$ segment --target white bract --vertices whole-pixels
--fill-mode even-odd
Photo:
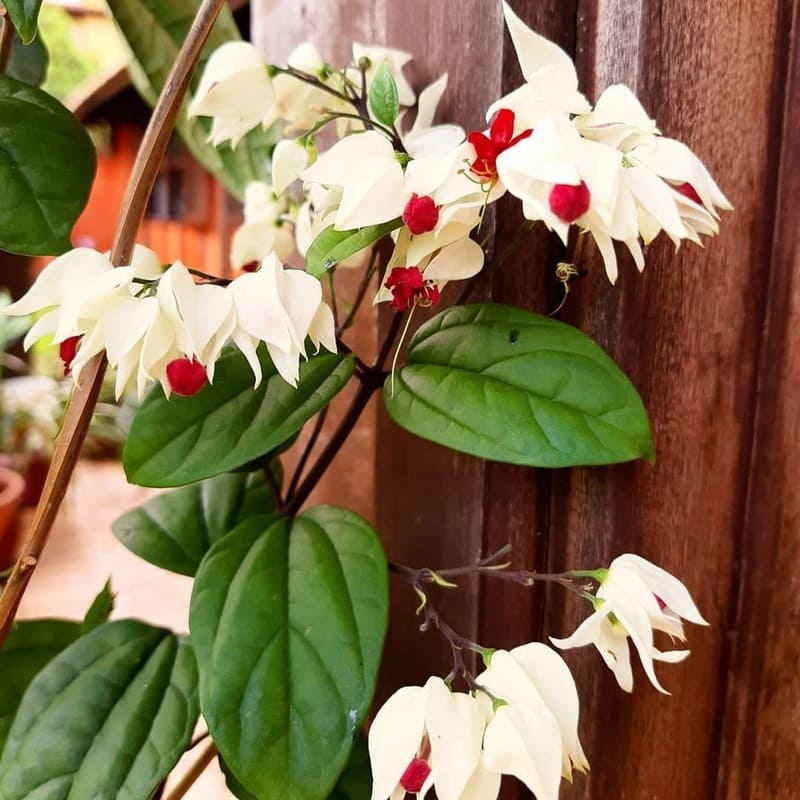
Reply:
[[[244,222],[235,232],[232,238],[230,259],[233,267],[239,269],[254,262],[259,262],[270,253],[274,252],[280,260],[287,260],[295,250],[292,228],[293,221],[290,216],[288,203],[283,199],[276,197],[272,187],[265,183],[256,181],[248,184],[245,190],[244,213]]]
[[[279,374],[294,386],[299,378],[299,360],[306,357],[305,338],[310,338],[314,347],[337,351],[332,310],[323,302],[320,281],[302,271],[285,269],[273,252],[267,254],[257,272],[244,274],[226,286],[196,282],[182,262],[176,262],[163,273],[155,253],[137,245],[130,266],[114,268],[106,255],[81,247],[51,261],[25,296],[4,311],[12,316],[44,312],[25,338],[26,349],[43,336],[52,336],[55,343],[72,345],[66,366],[77,383],[90,359],[104,351],[110,366],[116,370],[116,397],[135,386],[141,399],[150,382],[159,381],[168,397],[172,391],[191,395],[214,379],[215,365],[227,341],[239,346],[254,371],[256,386],[263,377],[256,350],[264,342]]]
[[[653,644],[653,630],[661,631],[681,641],[685,640],[681,619],[700,625],[708,624],[700,614],[685,586],[674,576],[641,557],[633,554],[626,554],[614,559],[607,571],[601,572],[601,584],[594,603],[595,612],[580,624],[572,635],[564,639],[550,638],[555,646],[565,649],[594,644],[624,690],[632,692],[633,680],[628,639],[632,640],[650,682],[660,691],[666,693],[655,675],[654,661],[677,662],[689,657],[689,650],[660,652]]]
[[[274,92],[264,60],[252,44],[245,42],[229,42],[218,48],[209,59],[188,110],[189,116],[209,116],[213,118],[210,141],[217,145],[229,140],[233,148],[248,131],[268,120],[269,113],[274,101]]]
[[[377,713],[369,732],[369,748],[373,779],[372,800],[402,797],[407,791],[424,795],[432,785],[441,800],[459,800],[481,759],[481,744],[486,721],[478,701],[470,695],[451,692],[441,679],[432,676],[423,687],[414,686],[404,687],[393,694]]]

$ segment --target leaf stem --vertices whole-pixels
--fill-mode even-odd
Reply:
[[[130,263],[135,239],[162,159],[171,135],[184,97],[203,46],[223,5],[226,0],[204,0],[162,90],[146,131],[129,180],[110,257],[114,266]],[[100,390],[106,365],[105,354],[99,354],[88,363],[68,405],[42,495],[35,511],[32,525],[21,555],[0,598],[0,648],[5,641],[22,598],[45,546],[56,515],[64,497],[90,423]]]
[[[2,20],[2,27],[0,30],[0,74],[5,74],[7,68],[9,63],[13,47],[14,37],[16,30],[10,16],[5,8],[0,8],[0,20]]]
[[[345,318],[335,331],[338,338],[341,334],[351,326],[355,317],[359,310],[370,284],[372,278],[377,270],[379,249],[374,246],[368,267],[359,285],[356,296],[349,312]]]

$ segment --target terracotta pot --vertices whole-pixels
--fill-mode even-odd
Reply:
[[[8,568],[13,562],[17,511],[21,503],[25,489],[25,479],[16,472],[6,467],[0,467],[0,570]]]

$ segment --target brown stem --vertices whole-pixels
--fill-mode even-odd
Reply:
[[[218,752],[214,742],[209,742],[202,751],[199,757],[191,766],[172,791],[166,796],[165,800],[181,800],[202,774],[216,756]]]
[[[349,328],[353,321],[359,309],[369,287],[369,284],[377,269],[379,249],[375,246],[371,255],[370,262],[358,288],[357,293],[350,310],[343,322],[337,327],[336,332],[337,337],[341,336],[343,332]]]
[[[404,314],[395,314],[374,365],[358,374],[360,386],[347,411],[333,435],[306,477],[301,483],[294,494],[289,494],[282,512],[291,516],[295,515],[317,484],[344,443],[363,412],[371,396],[384,385],[386,374],[382,368],[394,344],[401,327]]]
[[[130,264],[135,237],[142,220],[147,202],[191,77],[203,46],[223,5],[225,0],[204,0],[164,86],[143,139],[126,192],[110,257],[113,265]],[[68,406],[41,498],[35,512],[31,529],[21,555],[0,598],[0,648],[4,643],[24,593],[45,546],[57,512],[62,502],[90,423],[102,382],[106,364],[105,355],[100,353],[86,365],[80,385],[74,391]]]
[[[0,29],[0,75],[5,73],[9,63],[13,47],[15,27],[8,13],[5,9],[0,9],[0,18],[2,21],[2,29]]]
[[[327,414],[329,406],[326,406],[317,416],[314,427],[297,465],[295,470],[287,492],[287,497],[292,497],[296,490],[306,465],[316,443],[322,431]]]

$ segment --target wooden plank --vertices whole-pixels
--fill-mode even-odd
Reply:
[[[800,392],[800,260],[800,213],[796,202],[800,194],[800,34],[800,4],[796,0],[778,29],[787,33],[778,41],[777,57],[785,57],[788,63],[775,209],[775,219],[765,332],[760,351],[757,413],[747,501],[738,546],[738,582],[729,607],[729,639],[728,676],[727,702],[721,728],[723,743],[716,796],[722,800],[792,800],[800,794],[797,771],[800,760],[800,710],[797,668],[800,658],[800,496],[793,488],[800,473],[800,415],[797,402]]]
[[[621,76],[636,84],[640,97],[666,134],[685,140],[703,158],[738,208],[722,220],[722,235],[703,251],[688,245],[676,255],[663,240],[649,249],[647,270],[641,278],[627,262],[616,289],[608,285],[596,258],[564,316],[603,344],[641,390],[651,415],[657,448],[657,463],[556,473],[549,512],[549,569],[606,564],[620,552],[637,551],[680,576],[689,586],[713,627],[689,630],[692,657],[682,665],[662,665],[660,672],[673,697],[658,696],[638,670],[634,697],[622,695],[594,652],[570,653],[587,713],[583,728],[584,743],[595,768],[589,779],[579,779],[565,797],[697,798],[714,796],[724,689],[719,679],[726,652],[727,603],[732,592],[737,540],[741,524],[753,427],[754,381],[766,293],[765,268],[770,252],[770,220],[777,155],[772,144],[773,105],[781,85],[780,66],[773,44],[779,35],[776,0],[732,4],[718,0],[702,4],[684,1],[642,4],[634,36],[615,35],[634,3],[586,3],[579,38],[595,44],[584,55],[594,92]],[[564,636],[589,609],[554,591],[547,593],[545,633]],[[619,62],[634,74],[620,74]]]

